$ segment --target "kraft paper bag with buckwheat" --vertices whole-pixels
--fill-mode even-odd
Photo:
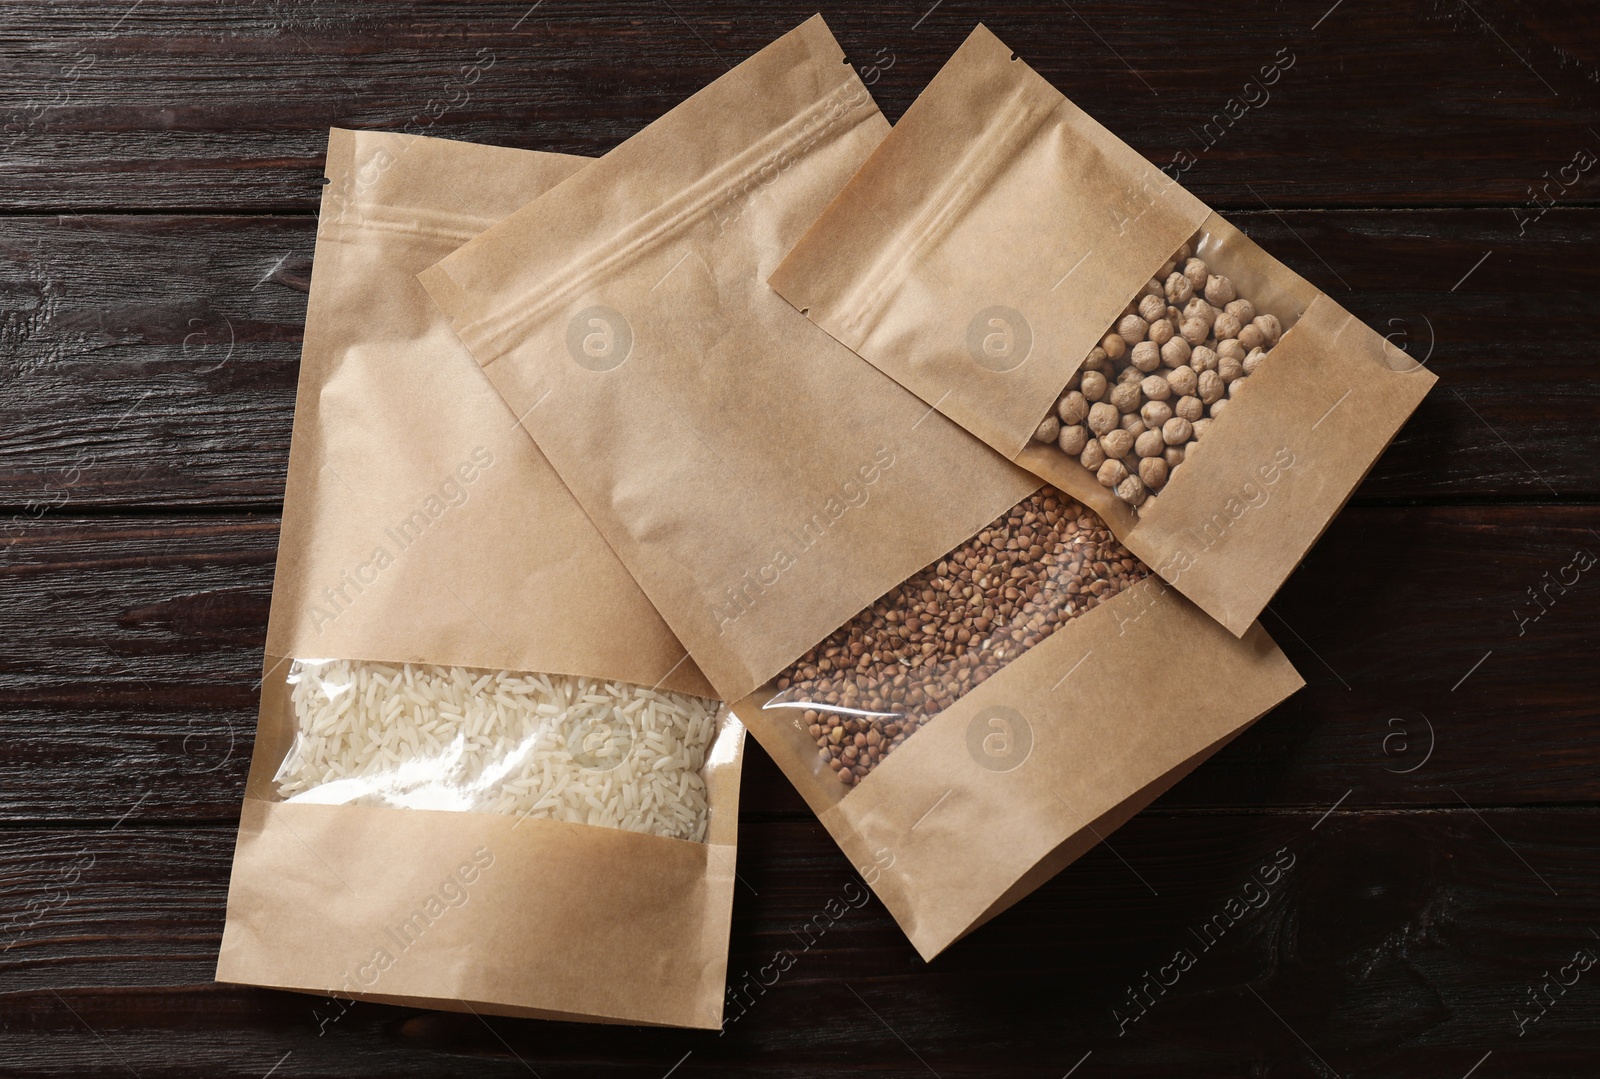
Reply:
[[[1245,633],[1437,379],[1267,253],[1066,99],[980,25],[771,277],[771,285],[811,320],[999,452],[1093,507],[1137,556],[1235,634]]]
[[[1301,683],[1259,627],[1238,641],[1147,574],[1090,511],[1051,491],[806,321],[763,283],[782,256],[887,132],[887,125],[819,17],[749,59],[633,138],[421,276],[493,382],[715,686],[794,783],[924,956],[929,958],[1038,885]],[[1187,657],[1181,668],[1155,659],[1169,650]]]
[[[582,159],[394,134],[332,130],[318,232],[256,740],[233,869],[217,979],[325,994],[318,1025],[337,1022],[349,998],[554,1019],[719,1027],[731,912],[742,725],[716,702],[704,677],[507,409],[416,280],[414,274],[587,164]]]

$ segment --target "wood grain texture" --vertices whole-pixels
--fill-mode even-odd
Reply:
[[[0,530],[19,514],[133,506],[251,506],[272,511],[281,500],[315,227],[313,218],[153,216],[0,218],[0,291],[10,306],[0,321],[0,508]],[[1587,340],[1600,267],[1588,254],[1600,246],[1600,210],[1553,210],[1519,239],[1509,210],[1241,213],[1233,219],[1273,253],[1440,374],[1443,379],[1380,461],[1357,498],[1393,500],[1504,497],[1530,501],[1600,498],[1600,459],[1591,440],[1573,434],[1600,425],[1600,386]]]
[[[1518,1036],[1517,1016],[1538,1015],[1527,994],[1583,949],[1595,949],[1593,894],[1600,883],[1595,808],[1423,812],[1176,816],[1147,812],[1030,898],[926,967],[816,824],[796,821],[744,825],[724,1035],[458,1016],[210,984],[234,835],[229,828],[24,830],[0,833],[0,878],[29,908],[3,927],[10,946],[0,953],[0,1075],[264,1076],[340,1074],[662,1076],[678,1061],[681,1075],[833,1076],[838,1074],[1059,1077],[1084,1058],[1087,1075],[1234,1077],[1461,1075],[1488,1052],[1500,1076],[1592,1075],[1592,1031],[1600,1015],[1600,995],[1586,973]],[[1159,975],[1174,983],[1137,1009],[1129,994]],[[1263,885],[1260,868],[1277,863],[1278,878]],[[1170,966],[1182,948],[1189,969]]]
[[[1593,671],[1567,659],[1600,651],[1600,569],[1567,569],[1580,549],[1600,557],[1600,508],[1373,507],[1352,509],[1339,518],[1263,619],[1309,685],[1161,800],[1165,808],[1307,807],[1346,798],[1345,806],[1454,805],[1461,796],[1487,805],[1600,801],[1600,731],[1595,730]],[[252,736],[276,536],[275,520],[229,518],[39,520],[0,553],[0,702],[10,736],[0,748],[0,820],[231,820],[237,812]],[[802,802],[758,749],[745,790],[746,817],[806,814]]]
[[[819,9],[815,3],[590,4],[499,2],[370,4],[268,0],[220,5],[173,1],[10,3],[0,5],[10,71],[0,91],[0,132],[6,140],[0,208],[56,211],[100,208],[309,210],[315,205],[324,131],[329,125],[398,129],[566,152],[600,154]],[[1213,12],[1170,0],[1147,0],[1134,15],[1114,0],[1012,3],[1001,7],[872,0],[820,9],[887,115],[896,119],[980,19],[1085,109],[1159,165],[1187,152],[1199,160],[1183,177],[1199,196],[1219,207],[1523,203],[1542,176],[1600,140],[1590,133],[1600,60],[1582,0],[1512,7],[1415,1],[1327,6],[1241,0]],[[1246,92],[1275,61],[1287,68],[1271,85]]]
[[[887,116],[897,118],[979,19],[1092,115],[1160,166],[1193,155],[1182,181],[1274,253],[1443,378],[1263,619],[1310,685],[1064,873],[928,968],[875,900],[861,905],[847,864],[759,747],[748,755],[725,1034],[480,1019],[212,984],[237,813],[251,743],[327,126],[395,129],[545,150],[601,154],[815,10],[810,4],[288,0],[0,1],[0,1076],[642,1076],[1282,1077],[1591,1077],[1600,1026],[1600,970],[1557,984],[1575,952],[1600,948],[1600,719],[1591,661],[1600,645],[1600,578],[1571,570],[1577,549],[1600,555],[1600,427],[1591,339],[1600,230],[1600,169],[1558,178],[1577,153],[1600,154],[1600,24],[1584,0],[1179,3],[870,1],[821,9]],[[1184,947],[1194,962],[1165,992],[1152,984]],[[1251,875],[1280,852],[1293,868],[1264,888]]]

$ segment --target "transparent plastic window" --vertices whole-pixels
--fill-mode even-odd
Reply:
[[[802,710],[801,722],[817,746],[817,771],[832,770],[847,788],[860,782],[899,745],[968,692],[1070,621],[1147,576],[1150,571],[1117,541],[1103,521],[1085,506],[1046,486],[968,540],[879,599],[781,673],[773,685],[777,691],[762,707]]]
[[[1108,330],[1061,393],[1051,413],[1040,422],[1033,440],[1057,446],[1137,511],[1169,484],[1188,454],[1244,388],[1249,376],[1265,361],[1297,315],[1284,291],[1260,274],[1261,258],[1251,258],[1240,250],[1249,241],[1223,222],[1218,228],[1202,230],[1164,263]]]
[[[720,702],[621,682],[561,675],[363,661],[295,659],[287,676],[294,717],[294,740],[274,779],[275,792],[284,801],[507,814],[600,826],[704,842],[709,814],[704,768],[719,727]]]

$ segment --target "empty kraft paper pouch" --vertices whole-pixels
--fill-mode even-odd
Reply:
[[[414,274],[586,164],[582,159],[395,134],[331,131],[266,652],[259,723],[232,874],[217,979],[330,995],[316,1011],[324,1029],[355,999],[508,1015],[717,1028],[721,1021],[731,910],[742,727],[712,696],[711,687],[499,398]]]
[[[980,25],[770,279],[774,288],[829,333],[1001,453],[1094,508],[1138,558],[1237,635],[1248,629],[1437,379],[1267,253],[1066,99]]]
[[[810,324],[764,284],[767,274],[888,129],[820,18],[809,20],[590,166],[421,276],[493,382],[712,682],[787,774],[923,955],[929,958],[1043,881],[1301,683],[1260,628],[1238,641],[1145,572],[1091,515],[1060,498]]]

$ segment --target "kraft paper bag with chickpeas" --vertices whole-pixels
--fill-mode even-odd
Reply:
[[[818,325],[999,452],[1097,510],[1124,543],[1168,582],[1237,635],[1248,629],[1437,379],[1271,256],[1066,99],[980,25],[770,278],[774,288]]]
[[[821,19],[815,17],[422,276],[497,388],[718,690],[782,768],[924,956],[930,958],[1036,887],[1301,683],[1259,626],[1239,641],[1151,577],[1089,509],[1041,484],[816,328],[766,286],[766,276],[889,129]],[[1176,650],[1188,660],[1181,668],[1151,660]]]
[[[217,979],[328,995],[314,1010],[324,1030],[355,999],[522,1016],[715,1028],[721,1023],[730,924],[742,729],[552,470],[416,281],[416,273],[587,164],[583,159],[396,134],[332,130],[319,222],[255,749],[245,795]]]

